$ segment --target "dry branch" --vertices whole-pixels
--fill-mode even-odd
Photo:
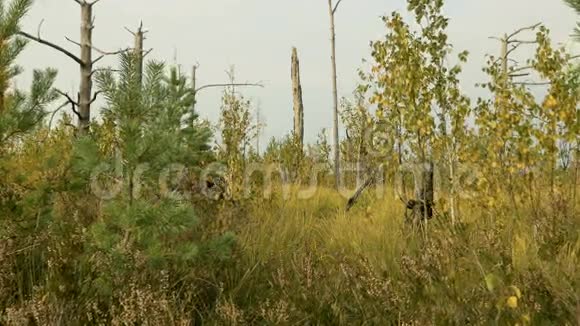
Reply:
[[[513,32],[513,33],[506,37],[507,42],[508,41],[512,38],[525,31],[529,30],[533,30],[540,26],[541,24],[542,23],[539,23],[526,27],[521,28]]]
[[[196,94],[199,91],[207,88],[222,87],[234,86],[259,87],[264,88],[263,84],[259,83],[224,83],[222,84],[210,84],[204,85],[195,89]]]
[[[18,34],[42,44],[46,45],[53,48],[53,49],[57,50],[66,55],[72,59],[76,62],[81,65],[83,64],[82,60],[75,55],[60,46],[53,43],[49,41],[43,39],[39,37],[36,37],[32,35],[22,31],[19,31]]]

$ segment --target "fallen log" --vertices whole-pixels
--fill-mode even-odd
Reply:
[[[367,179],[357,190],[349,199],[346,206],[346,211],[348,212],[355,204],[364,191],[375,182],[376,178],[376,173],[372,173]]]

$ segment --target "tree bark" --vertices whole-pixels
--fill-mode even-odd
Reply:
[[[81,134],[85,134],[88,132],[90,123],[90,111],[92,88],[92,69],[93,65],[92,56],[92,32],[93,28],[92,19],[92,4],[85,2],[80,2],[81,10],[80,46],[80,58],[82,62],[80,65],[80,75],[79,98],[78,102],[79,108],[79,114],[78,129]]]
[[[191,79],[192,87],[192,98],[193,96],[192,103],[192,114],[195,114],[196,98],[197,92],[197,88],[196,83],[197,85],[197,79],[196,75],[198,67],[196,63],[192,68],[192,81]]]
[[[296,48],[294,47],[292,48],[291,69],[292,86],[293,94],[293,101],[294,123],[294,135],[297,139],[299,143],[301,148],[303,148],[304,138],[304,109],[302,95],[302,91],[300,79],[300,74],[299,61]]]
[[[330,22],[331,44],[331,54],[332,76],[332,83],[333,91],[332,89],[333,101],[333,118],[334,160],[335,186],[338,190],[340,186],[340,159],[339,142],[338,119],[339,121],[338,112],[337,78],[336,65],[336,45],[335,26],[334,15],[337,8],[332,6],[332,0],[328,0],[328,5]]]
[[[72,106],[73,111],[78,118],[78,131],[81,135],[85,134],[89,131],[90,123],[90,109],[91,105],[95,100],[99,92],[92,94],[92,76],[94,72],[93,65],[107,55],[115,55],[126,51],[107,52],[99,50],[93,46],[92,37],[92,32],[94,28],[93,22],[92,7],[101,0],[95,0],[89,3],[85,0],[73,0],[80,6],[81,10],[80,43],[65,37],[68,41],[80,47],[80,56],[76,55],[56,44],[41,38],[39,30],[36,36],[30,34],[19,30],[18,34],[54,49],[67,56],[78,64],[80,68],[80,82],[78,96],[76,101],[67,94],[61,92]],[[92,49],[102,54],[94,60],[92,56]]]
[[[425,167],[421,170],[420,179],[416,184],[416,196],[419,200],[420,210],[423,219],[429,219],[433,217],[434,190],[434,185],[433,181],[434,173],[434,169],[433,162],[425,163]]]
[[[501,45],[502,71],[503,77],[507,80],[505,80],[506,82],[509,77],[508,76],[508,40],[507,35],[503,35],[505,36],[501,39]]]
[[[457,220],[457,214],[459,209],[459,205],[457,195],[456,183],[457,183],[455,170],[456,156],[456,140],[455,136],[451,136],[451,150],[447,153],[450,155],[449,162],[449,167],[450,189],[451,194],[450,197],[450,213],[451,221],[452,225],[455,225]]]
[[[144,56],[144,32],[141,24],[134,36],[134,53],[136,62],[138,79],[140,84],[142,85],[143,78]]]

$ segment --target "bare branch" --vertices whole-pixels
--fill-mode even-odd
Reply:
[[[507,44],[513,44],[510,50],[508,50],[506,54],[508,55],[512,53],[514,51],[518,49],[520,45],[534,44],[538,44],[537,43],[536,41],[507,41]]]
[[[65,36],[65,39],[70,42],[80,47],[82,46],[81,44],[75,41],[74,41],[71,39]]]
[[[522,66],[524,67],[516,68],[511,70],[510,73],[515,73],[526,70],[533,69],[533,66]]]
[[[89,3],[89,6],[91,6],[95,5],[102,0],[96,0],[91,3]]]
[[[240,86],[245,87],[243,86],[252,87],[259,87],[263,88],[264,87],[262,84],[258,83],[225,83],[221,84],[210,84],[204,85],[196,89],[195,88],[195,92],[208,88],[224,87],[233,86]]]
[[[76,110],[76,106],[73,104],[71,104],[71,108],[74,114],[76,115],[79,120],[82,119],[81,114]]]
[[[508,40],[507,42],[508,44],[517,43],[518,45],[523,44],[537,44],[537,41],[533,40],[530,41],[526,40]]]
[[[93,69],[92,73],[91,71],[91,76],[99,72],[108,71],[115,72],[119,72],[121,71],[117,69],[107,68],[95,68],[97,69]]]
[[[91,44],[89,44],[90,48],[95,51],[101,54],[102,55],[114,55],[118,54],[131,50],[131,48],[127,48],[122,50],[111,52],[104,51],[97,48]],[[80,47],[82,46],[82,44],[71,39],[67,37],[65,37],[66,40]]]
[[[150,49],[146,51],[144,51],[143,57],[145,57],[152,52],[153,48]]]
[[[338,0],[333,9],[332,10],[332,14],[334,15],[337,10],[339,6],[342,1],[343,0]]]
[[[533,30],[537,28],[537,27],[541,25],[541,23],[537,23],[537,24],[530,26],[521,28],[517,30],[505,38],[508,40],[508,41],[515,36],[522,32],[529,30]]]
[[[102,55],[98,57],[92,61],[92,64],[95,64],[99,61],[105,57],[105,55]]]
[[[44,19],[42,19],[39,24],[37,30],[37,37],[40,38],[40,34],[41,28],[44,22]]]
[[[516,74],[509,74],[509,77],[514,78],[528,76],[531,74],[529,73],[518,73],[520,74],[514,73]]]
[[[123,53],[131,50],[131,48],[129,48],[113,52],[104,52],[94,48],[91,48],[98,52],[102,54],[91,62],[93,63],[91,64],[95,64],[106,56],[115,55]]]
[[[90,104],[94,103],[96,100],[98,96],[98,95],[102,93],[102,91],[98,91],[94,93],[93,97],[90,102]]]
[[[130,28],[124,27],[124,28],[125,30],[134,36],[137,34],[129,29]]]
[[[515,45],[505,53],[506,57],[507,57],[514,51],[518,48],[518,45]]]
[[[83,3],[79,0],[73,0],[80,5],[83,5]]]
[[[516,85],[533,86],[540,86],[549,85],[552,83],[550,82],[515,82],[512,84]]]
[[[131,50],[131,48],[126,48],[121,50],[110,52],[104,51],[92,46],[91,47],[91,48],[102,55],[115,55],[126,52]]]
[[[75,61],[76,62],[81,65],[84,65],[83,61],[75,55],[70,52],[67,50],[55,44],[45,40],[39,37],[36,37],[25,32],[19,31],[18,34],[42,44],[46,45],[64,54]]]
[[[63,108],[70,103],[69,102],[68,100],[62,104],[56,109],[52,112],[51,117],[49,121],[48,129],[50,130],[52,126],[53,120],[56,114],[57,113]]]
[[[74,101],[68,94],[61,91],[57,89],[55,91],[66,98],[68,101],[70,103],[77,106],[79,105],[78,102]]]
[[[66,98],[67,99],[67,103],[69,103],[71,104],[71,108],[73,112],[77,117],[79,119],[81,119],[81,115],[80,114],[76,109],[77,106],[79,106],[78,101],[74,101],[68,94],[56,89],[55,91]]]
[[[139,33],[142,33],[143,35],[148,33],[150,31],[146,30],[143,30],[143,22],[141,21],[139,26],[137,30],[137,32],[134,32],[127,27],[124,27],[124,29],[134,36],[136,36],[138,32]]]

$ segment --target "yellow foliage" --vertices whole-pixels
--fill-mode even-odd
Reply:
[[[548,95],[544,101],[543,106],[545,108],[549,109],[553,109],[557,107],[558,106],[558,102],[551,94],[549,95]]]
[[[510,296],[506,301],[506,305],[510,308],[514,309],[517,308],[518,304],[518,298],[515,296]]]

